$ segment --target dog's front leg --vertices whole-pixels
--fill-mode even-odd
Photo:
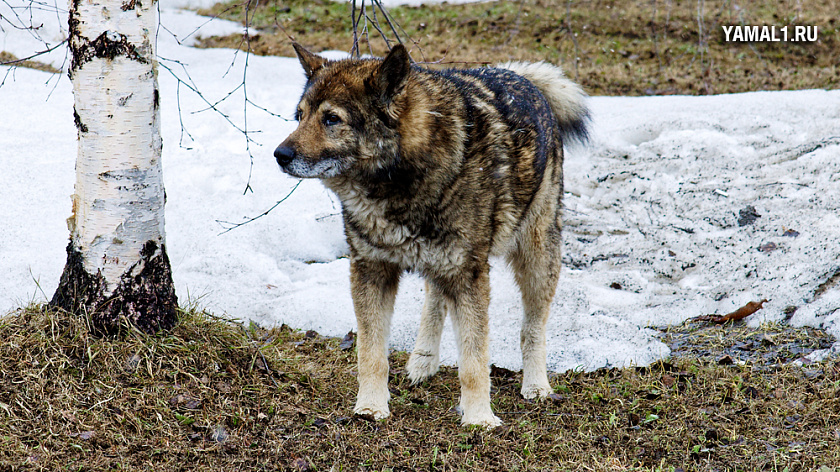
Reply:
[[[357,348],[359,389],[354,414],[369,415],[378,420],[389,416],[388,400],[390,396],[388,388],[388,357],[387,344],[394,303],[401,271],[397,265],[386,262],[351,258],[351,290],[358,327]]]
[[[461,396],[462,424],[478,425],[491,428],[501,425],[502,421],[493,414],[490,404],[489,331],[489,317],[488,313],[490,292],[489,277],[489,264],[485,263],[482,267],[463,275],[458,283],[451,286],[454,292],[454,308],[451,315],[459,350],[459,378],[461,385]]]

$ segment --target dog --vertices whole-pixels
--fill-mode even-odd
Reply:
[[[585,93],[556,67],[546,63],[509,62],[493,68],[430,70],[412,64],[406,47],[396,44],[385,58],[327,60],[293,44],[307,80],[296,111],[297,128],[276,148],[274,155],[283,172],[299,178],[317,178],[339,197],[350,255],[351,292],[358,325],[357,347],[359,388],[354,413],[379,420],[389,416],[388,361],[387,339],[399,281],[403,271],[415,271],[425,278],[425,298],[416,345],[405,367],[409,379],[415,384],[438,372],[439,344],[445,318],[449,314],[458,340],[461,424],[495,427],[502,423],[490,407],[488,312],[490,256],[504,256],[512,268],[523,298],[524,316],[520,337],[523,362],[522,396],[529,399],[542,398],[552,392],[546,372],[546,324],[560,273],[564,141],[587,141],[589,117]]]

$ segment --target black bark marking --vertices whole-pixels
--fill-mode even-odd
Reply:
[[[133,98],[133,92],[131,93],[129,93],[129,95],[122,97],[118,99],[118,105],[122,107],[123,106],[125,106],[128,101],[132,96]]]
[[[119,56],[123,56],[144,64],[149,63],[148,59],[139,53],[136,47],[130,43],[125,35],[109,31],[105,31],[92,41],[82,35],[77,31],[78,21],[76,12],[71,12],[70,19],[71,39],[70,43],[71,59],[70,74],[72,79],[73,73],[95,58],[103,58],[112,60]]]
[[[102,334],[116,334],[126,327],[123,318],[142,331],[151,333],[172,328],[177,322],[177,300],[172,279],[170,263],[164,246],[148,240],[141,250],[141,260],[127,270],[110,297],[104,296],[105,281],[101,274],[90,274],[85,269],[81,255],[71,242],[67,248],[68,259],[58,287],[51,301],[50,305],[81,315],[89,313],[94,329]],[[138,274],[132,275],[138,264],[142,264],[142,268]]]
[[[59,285],[51,300],[50,305],[75,313],[84,313],[82,307],[95,306],[97,298],[101,296],[105,286],[105,281],[101,274],[90,274],[85,270],[81,253],[76,249],[71,241],[66,248],[67,260],[65,267],[60,279]]]
[[[74,123],[78,131],[84,133],[88,132],[88,128],[81,120],[81,118],[74,107],[73,113],[74,119]]]

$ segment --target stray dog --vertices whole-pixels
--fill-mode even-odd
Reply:
[[[409,379],[416,383],[438,372],[440,337],[447,312],[451,318],[458,344],[462,423],[494,427],[502,423],[491,411],[488,344],[489,256],[506,256],[520,288],[525,312],[521,332],[523,367],[522,396],[541,399],[551,392],[546,370],[546,325],[560,270],[564,139],[586,140],[589,116],[585,93],[556,67],[545,63],[507,63],[494,68],[434,71],[411,65],[407,49],[397,44],[384,59],[326,61],[297,44],[293,45],[308,80],[296,111],[297,129],[273,152],[284,173],[303,178],[318,178],[340,198],[350,255],[351,290],[358,327],[358,394],[354,413],[380,419],[389,416],[388,361],[387,341],[400,275],[408,269],[424,276],[426,294],[416,346],[406,366]]]

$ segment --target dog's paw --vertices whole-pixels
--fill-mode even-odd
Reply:
[[[522,396],[526,399],[543,399],[547,397],[553,391],[548,383],[544,383],[527,384],[522,386],[521,392]]]
[[[410,356],[406,366],[407,375],[412,384],[416,384],[429,378],[435,374],[439,368],[439,360],[438,355],[425,351],[421,352],[415,351]]]
[[[480,414],[470,415],[465,414],[461,420],[461,424],[465,426],[470,425],[474,425],[490,429],[495,428],[503,424],[502,420],[496,416],[491,411],[489,412]]]
[[[355,415],[363,417],[371,418],[375,420],[381,420],[387,418],[390,414],[388,407],[364,405],[356,405],[353,411]]]

